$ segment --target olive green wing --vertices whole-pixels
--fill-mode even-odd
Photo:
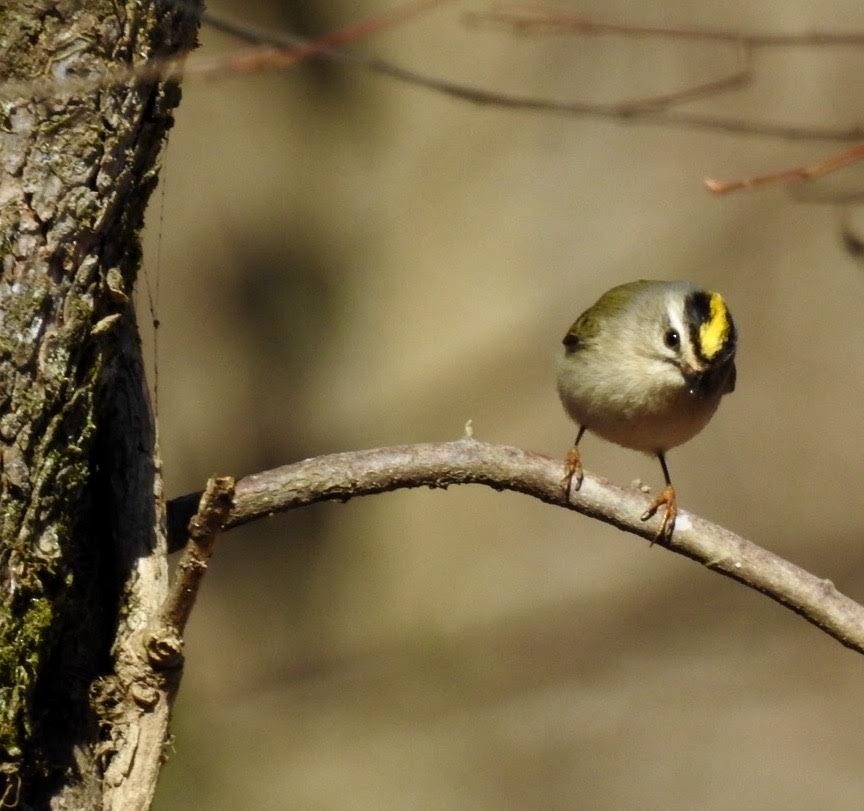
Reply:
[[[594,338],[599,332],[598,326],[596,321],[591,314],[591,308],[581,315],[572,325],[564,337],[562,342],[568,351],[575,351],[582,348]]]
[[[644,280],[639,280],[614,287],[603,294],[597,302],[584,312],[578,318],[569,329],[562,342],[568,351],[575,351],[587,345],[601,333],[603,323],[615,318],[626,307],[632,305],[634,296],[651,286],[652,282]]]

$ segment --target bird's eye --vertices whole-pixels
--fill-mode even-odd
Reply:
[[[680,345],[680,336],[677,330],[669,328],[664,335],[664,342],[667,347],[671,349],[677,349]]]

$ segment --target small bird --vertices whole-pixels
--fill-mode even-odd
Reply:
[[[735,356],[737,332],[723,297],[685,281],[639,280],[611,288],[576,320],[563,339],[563,348],[558,357],[558,391],[565,410],[580,428],[568,456],[562,485],[568,497],[572,486],[578,490],[582,482],[582,466],[578,445],[586,430],[624,447],[655,455],[662,466],[666,487],[640,518],[644,521],[655,515],[661,506],[666,505],[657,540],[670,541],[677,514],[677,500],[666,463],[665,452],[690,440],[708,424],[724,394],[733,392],[736,380]]]

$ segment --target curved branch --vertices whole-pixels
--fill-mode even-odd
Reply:
[[[443,488],[460,484],[483,484],[498,490],[512,490],[586,515],[653,541],[657,526],[638,520],[650,500],[643,493],[618,487],[601,478],[586,474],[581,489],[566,498],[561,486],[563,462],[513,447],[490,444],[467,438],[441,444],[420,444],[326,455],[245,477],[236,483],[234,504],[222,529],[226,530],[273,514],[328,500],[346,501],[354,497],[417,487]],[[818,577],[729,531],[681,509],[669,550],[697,561],[711,569],[763,593],[805,618],[847,647],[864,654],[864,607],[839,592],[830,581]],[[200,493],[180,497],[169,503],[169,542],[174,548],[186,538],[185,525],[196,509]]]

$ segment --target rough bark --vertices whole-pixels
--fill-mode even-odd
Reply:
[[[96,79],[118,65],[129,66],[191,48],[197,26],[195,16],[164,3],[48,0],[8,0],[0,6],[0,463],[0,804],[84,808],[143,808],[149,805],[167,732],[168,710],[161,685],[168,677],[150,669],[139,641],[163,599],[166,575],[155,434],[144,382],[134,315],[129,299],[140,257],[139,233],[145,205],[156,182],[159,156],[179,93],[175,84],[133,84],[100,87]],[[74,93],[62,91],[67,77],[76,80]],[[34,93],[20,93],[32,81]],[[92,77],[93,90],[80,86]]]

